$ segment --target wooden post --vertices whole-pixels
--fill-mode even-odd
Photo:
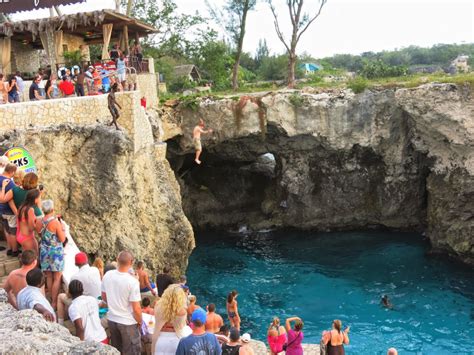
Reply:
[[[123,28],[123,33],[125,45],[125,51],[124,51],[126,55],[128,55],[130,54],[129,45],[129,40],[128,27],[126,24]]]
[[[133,3],[133,0],[128,0],[126,15],[129,16],[131,15],[131,11]]]

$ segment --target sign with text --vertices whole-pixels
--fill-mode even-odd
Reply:
[[[28,11],[38,9],[46,8],[50,8],[54,6],[71,4],[83,2],[86,0],[0,0],[0,13],[12,13],[20,11]]]
[[[33,158],[27,150],[21,147],[13,147],[6,152],[4,156],[7,156],[11,163],[15,164],[21,170],[25,171],[25,173],[32,172],[36,172],[37,170],[35,163]]]

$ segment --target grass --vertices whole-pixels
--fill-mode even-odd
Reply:
[[[474,91],[474,72],[460,74],[450,75],[444,73],[424,74],[417,74],[398,77],[371,79],[367,79],[360,77],[344,81],[327,82],[319,80],[320,79],[297,84],[295,89],[300,89],[307,87],[326,89],[342,89],[349,88],[356,93],[360,93],[367,89],[372,90],[377,90],[403,88],[413,88],[430,82],[445,83],[451,83],[459,85],[469,85]],[[254,93],[271,91],[275,91],[285,88],[267,84],[259,87],[248,84],[242,87],[236,92],[230,90],[224,91],[212,92],[212,94],[208,92],[197,93],[193,95],[184,96],[179,93],[169,93],[160,95],[160,103],[162,104],[168,100],[173,99],[177,99],[183,107],[195,110],[199,107],[199,101],[203,98],[210,98],[214,100],[229,99],[235,101],[239,101],[241,94],[247,93]],[[296,107],[301,106],[304,98],[296,93],[290,96],[290,102]]]

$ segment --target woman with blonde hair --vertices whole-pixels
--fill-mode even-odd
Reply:
[[[332,326],[332,330],[323,332],[322,340],[323,344],[327,346],[327,355],[344,355],[345,353],[344,344],[349,344],[349,339],[348,334],[350,330],[350,327],[348,327],[342,332],[342,322],[339,320],[334,320]]]
[[[267,334],[267,339],[269,346],[271,354],[275,355],[283,351],[284,344],[286,343],[287,339],[286,329],[280,324],[280,320],[278,317],[274,317],[268,329]]]
[[[175,355],[178,344],[180,339],[189,335],[193,331],[186,325],[187,311],[186,295],[180,284],[172,284],[166,288],[162,296],[157,303],[155,307],[155,327],[152,339],[152,350],[155,355]]]

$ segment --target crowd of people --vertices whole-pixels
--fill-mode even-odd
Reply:
[[[249,333],[241,334],[241,318],[237,299],[239,294],[236,290],[230,291],[226,299],[227,325],[222,316],[216,313],[216,305],[212,303],[204,308],[198,305],[198,300],[187,285],[187,278],[183,275],[176,281],[166,266],[153,282],[143,260],[135,262],[133,255],[127,251],[120,252],[115,261],[105,264],[98,256],[91,265],[87,254],[79,251],[73,256],[77,271],[67,282],[62,276],[65,269],[64,247],[68,240],[64,221],[57,214],[52,200],[42,200],[44,189],[38,183],[38,177],[34,172],[25,174],[3,156],[0,160],[0,211],[3,229],[8,245],[7,255],[20,258],[21,267],[11,272],[3,285],[11,305],[19,310],[30,309],[35,310],[47,320],[64,325],[66,320],[71,321],[73,333],[81,339],[109,344],[124,354],[152,353],[161,355],[182,354],[217,354],[236,355],[255,354],[250,344],[251,337]],[[271,354],[284,353],[294,355],[303,355],[303,320],[298,317],[287,318],[283,326],[276,316],[267,329],[267,341]],[[341,321],[335,319],[330,330],[323,332],[321,346],[325,353],[331,355],[344,354],[344,344],[349,344],[349,326],[343,331]],[[387,354],[396,355],[396,350],[392,348]]]
[[[134,89],[136,83],[127,81],[127,72],[129,67],[138,68],[141,72],[143,56],[141,46],[136,40],[130,50],[130,55],[126,56],[115,44],[109,52],[110,61],[106,63],[102,62],[98,65],[81,67],[77,64],[70,68],[62,67],[56,72],[52,71],[50,66],[45,70],[40,69],[34,77],[31,85],[28,90],[28,97],[30,101],[47,100],[67,97],[104,94],[110,92],[113,85],[117,84],[118,90],[122,91]],[[6,78],[5,74],[0,73],[0,104],[11,103],[17,103],[21,101],[25,90],[25,81],[22,76],[21,72],[18,71]]]

